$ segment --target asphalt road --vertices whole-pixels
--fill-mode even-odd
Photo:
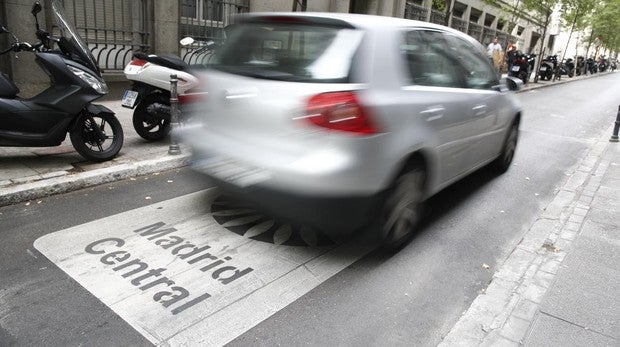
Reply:
[[[565,181],[578,162],[598,138],[611,135],[606,132],[613,123],[618,105],[617,92],[620,88],[620,74],[612,74],[518,94],[524,107],[518,151],[512,168],[500,177],[484,169],[445,190],[429,202],[429,214],[424,225],[411,243],[392,256],[372,251],[232,341],[230,345],[436,345],[489,282],[497,265],[504,260]],[[33,242],[44,235],[134,209],[151,205],[207,188],[209,183],[186,168],[120,182],[0,209],[0,345],[147,345],[151,343],[116,313],[35,249]]]

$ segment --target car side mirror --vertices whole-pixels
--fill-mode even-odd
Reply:
[[[507,76],[509,77],[502,78],[501,83],[506,86],[509,90],[513,91],[517,91],[521,89],[523,85],[523,81],[517,78],[511,76]]]
[[[31,12],[35,16],[42,11],[42,7],[39,1],[36,1],[33,5]]]

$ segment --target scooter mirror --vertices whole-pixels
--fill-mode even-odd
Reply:
[[[9,32],[8,29],[7,29],[2,25],[0,25],[0,34],[7,33]]]
[[[191,37],[186,37],[182,39],[181,38],[180,43],[181,45],[185,46],[193,44],[196,41]]]
[[[42,7],[39,1],[36,1],[33,6],[31,12],[34,16],[35,15],[42,11]]]

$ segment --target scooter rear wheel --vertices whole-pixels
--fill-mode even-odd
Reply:
[[[146,96],[138,105],[137,105],[132,118],[134,128],[140,137],[151,142],[163,140],[168,135],[170,128],[170,120],[162,118],[159,116],[148,112],[148,107],[155,103],[160,103],[165,105],[169,105],[169,99],[157,93]]]
[[[85,158],[92,161],[99,162],[110,160],[116,156],[120,150],[123,144],[124,138],[122,126],[118,120],[114,115],[110,114],[89,115],[83,114],[79,118],[76,124],[70,132],[70,136],[71,142],[77,152]]]

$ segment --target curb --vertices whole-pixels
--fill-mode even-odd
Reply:
[[[182,154],[184,155],[173,156],[125,164],[62,176],[0,189],[0,206],[4,206],[56,194],[64,193],[89,187],[129,178],[177,168],[185,166],[189,163],[190,154]]]
[[[544,84],[540,84],[540,82],[534,82],[532,81],[528,83],[528,85],[517,91],[514,93],[520,93],[527,92],[533,90],[544,88],[572,82],[601,76],[605,76],[609,74],[613,73],[613,71],[607,71],[603,72],[599,72],[595,74],[586,75],[580,76],[576,76],[571,78],[567,77],[561,79],[554,82],[550,81]],[[526,87],[530,85],[532,87]]]

